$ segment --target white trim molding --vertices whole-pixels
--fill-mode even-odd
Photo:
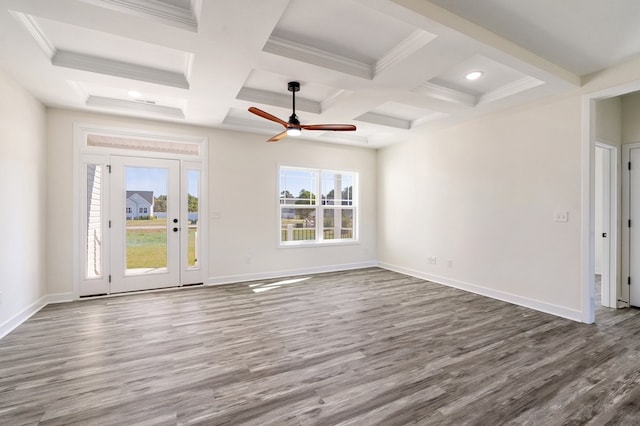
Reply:
[[[371,64],[366,63],[338,55],[319,49],[300,43],[272,35],[268,40],[264,46],[263,51],[296,60],[319,66],[370,80],[373,79],[373,72]]]
[[[381,262],[378,266],[385,269],[411,276],[432,282],[498,300],[560,317],[579,322],[583,321],[583,313],[580,311],[528,298],[497,290],[491,289],[477,285],[430,274],[415,270]]]
[[[39,299],[30,305],[22,311],[10,318],[0,325],[0,339],[4,337],[48,304],[48,296],[44,296]]]
[[[123,12],[153,20],[159,23],[165,23],[194,32],[198,31],[197,10],[193,6],[188,10],[159,1],[149,0],[81,0],[83,1],[101,7],[117,11]]]
[[[86,54],[63,50],[57,50],[51,59],[52,65],[57,66],[119,77],[152,83],[182,89],[189,89],[189,83],[184,74],[136,64],[114,60]]]

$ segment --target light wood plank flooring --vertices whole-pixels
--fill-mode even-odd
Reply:
[[[0,425],[42,424],[159,425],[187,424],[322,425],[405,425],[502,425],[640,425],[640,316],[632,309],[601,325],[585,325],[373,267],[362,270],[314,275],[305,281],[275,284],[280,280],[122,296],[48,306],[0,341]]]

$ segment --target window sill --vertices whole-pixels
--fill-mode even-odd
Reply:
[[[312,241],[305,241],[281,242],[278,244],[278,248],[298,248],[321,247],[341,246],[350,245],[358,245],[360,240],[354,239],[349,240],[334,240]]]

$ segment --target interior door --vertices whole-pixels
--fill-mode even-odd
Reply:
[[[171,287],[180,285],[180,162],[176,160],[115,156],[111,157],[111,175],[110,218],[111,222],[110,293],[115,293]]]
[[[610,287],[615,284],[611,284],[610,255],[611,257],[610,248],[611,232],[610,227],[611,217],[611,151],[596,145],[595,152],[596,156],[595,179],[595,217],[596,221],[595,228],[595,272],[601,274],[601,305],[608,307],[616,307],[616,300],[611,298],[612,291]]]
[[[632,166],[629,172],[629,216],[631,223],[629,230],[629,270],[631,279],[630,292],[630,305],[640,307],[640,148],[635,148],[629,150],[629,160]]]

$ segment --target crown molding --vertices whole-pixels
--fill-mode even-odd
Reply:
[[[375,76],[383,72],[387,69],[397,64],[408,57],[412,55],[417,51],[435,39],[437,35],[421,30],[415,30],[412,34],[397,45],[378,60],[375,66]]]
[[[179,108],[144,103],[133,101],[118,99],[96,96],[89,96],[86,102],[87,106],[111,109],[126,110],[126,111],[144,113],[173,118],[184,119],[185,117],[183,111]]]
[[[263,133],[276,132],[283,129],[282,127],[273,122],[265,120],[261,120],[250,118],[244,118],[227,114],[222,123],[225,126],[236,128],[246,131],[254,130]],[[246,114],[253,115],[248,113]]]
[[[411,122],[411,129],[418,127],[433,121],[446,118],[451,115],[446,113],[440,112],[432,112]]]
[[[428,82],[424,82],[414,90],[414,92],[451,103],[471,107],[475,106],[476,102],[476,97],[472,95]]]
[[[338,142],[345,142],[352,143],[360,145],[364,145],[369,144],[369,138],[362,136],[358,136],[351,134],[346,134],[350,132],[329,131],[322,134],[318,139],[323,140]]]
[[[52,65],[102,74],[142,81],[184,89],[189,89],[189,83],[183,74],[125,62],[123,62],[69,51],[57,50],[51,59]]]
[[[52,42],[48,39],[43,31],[38,24],[34,16],[15,11],[10,11],[11,15],[19,22],[21,23],[28,32],[34,39],[38,45],[48,58],[52,58],[56,54],[56,49]]]
[[[349,91],[344,89],[338,89],[333,94],[329,96],[320,103],[320,108],[322,112],[326,111],[336,104],[337,100],[342,97],[349,95],[353,93],[353,91]]]
[[[194,32],[198,31],[198,23],[194,12],[191,8],[188,10],[169,4],[158,1],[150,0],[81,0],[87,3],[101,7],[138,16],[150,19],[159,23],[168,24]]]
[[[544,84],[544,82],[531,76],[527,76],[525,77],[503,86],[490,92],[488,92],[478,97],[477,106],[485,104],[502,99]]]
[[[235,98],[245,101],[271,105],[284,108],[291,109],[292,105],[292,97],[287,95],[258,89],[243,87]],[[296,97],[296,110],[319,114],[322,112],[321,105],[319,102],[313,101],[307,99]]]
[[[373,72],[371,64],[366,63],[348,58],[296,42],[272,35],[265,44],[263,51],[318,66],[330,69],[362,78],[370,80],[373,78]]]
[[[408,120],[392,117],[382,114],[372,112],[368,112],[363,114],[356,118],[356,120],[363,121],[375,124],[402,129],[411,129],[411,122]]]

